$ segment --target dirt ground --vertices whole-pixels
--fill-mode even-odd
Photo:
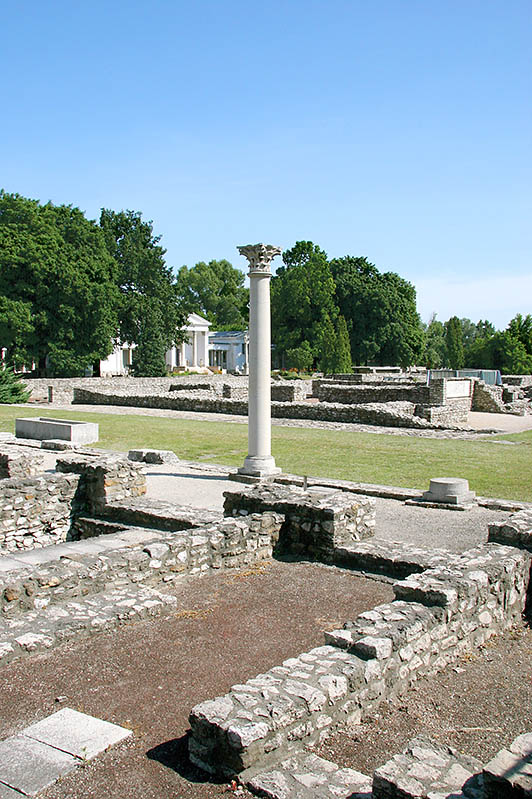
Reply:
[[[15,662],[0,671],[0,738],[5,738],[66,705],[132,729],[135,736],[64,778],[41,795],[44,799],[211,799],[232,795],[227,782],[215,784],[187,762],[187,715],[195,703],[223,694],[236,682],[242,682],[300,652],[323,643],[322,631],[336,627],[365,609],[392,599],[391,585],[319,564],[273,562],[245,570],[190,579],[173,589],[179,600],[178,612],[171,617],[132,623],[114,631],[61,647],[49,653]],[[370,774],[420,731],[486,760],[520,733],[532,730],[532,631],[523,625],[506,633],[436,677],[421,680],[397,706],[382,705],[379,713],[358,727],[341,730],[317,750],[323,757]]]
[[[337,627],[366,609],[393,598],[390,585],[354,575],[343,570],[310,563],[285,563],[276,561],[243,571],[193,578],[173,589],[179,600],[179,611],[172,617],[137,622],[52,651],[8,665],[0,671],[0,738],[6,737],[66,706],[133,729],[134,737],[97,758],[48,789],[40,796],[57,799],[206,799],[226,795],[227,784],[212,784],[187,762],[188,713],[196,703],[226,693],[232,685],[252,677],[301,652],[323,644],[323,630]]]
[[[315,753],[338,764],[357,769],[369,775],[393,755],[400,752],[412,737],[422,733],[441,743],[478,758],[485,764],[502,748],[508,746],[519,734],[532,731],[532,630],[523,624],[489,640],[484,647],[437,675],[420,680],[397,704],[386,703],[375,716],[358,726],[340,730],[328,739]]]

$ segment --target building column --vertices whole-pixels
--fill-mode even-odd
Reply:
[[[271,341],[270,298],[271,262],[274,257],[281,254],[281,250],[271,245],[258,244],[238,247],[239,253],[248,259],[250,268],[249,368],[248,429],[248,455],[238,473],[260,477],[266,477],[280,472],[271,454]]]
[[[186,346],[184,340],[180,345],[180,359],[179,357],[180,362],[179,365],[183,367],[186,367]]]
[[[193,330],[192,341],[192,367],[196,367],[198,366],[197,357],[197,331]]]

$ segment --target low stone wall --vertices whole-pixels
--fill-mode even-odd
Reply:
[[[300,380],[302,381],[288,381],[275,382],[271,384],[271,397],[272,401],[283,402],[294,402],[300,400],[306,399],[309,389],[309,382]],[[224,384],[222,392],[223,398],[247,402],[249,393],[247,385]]]
[[[6,479],[2,481],[0,495],[0,552],[10,552],[37,548],[66,541],[70,535],[73,514],[79,506],[77,499],[77,492],[80,478],[76,475],[57,475],[44,474],[35,477]]]
[[[277,535],[283,518],[273,513],[219,521],[215,524],[193,530],[161,534],[160,538],[138,546],[129,546],[117,541],[117,547],[96,555],[73,551],[71,558],[65,556],[49,563],[0,573],[0,615],[4,617],[17,615],[71,599],[131,585],[152,586],[170,582],[184,575],[200,573],[209,569],[236,568],[249,565],[272,556],[272,541]],[[76,482],[73,475],[61,479]]]
[[[235,491],[224,492],[224,515],[229,516],[239,516],[251,513],[276,512],[284,515],[285,519],[280,531],[280,537],[274,548],[278,553],[314,558],[327,562],[333,561],[336,549],[373,536],[375,529],[375,499],[327,489],[313,489],[306,491],[299,488],[273,484],[267,484]]]
[[[160,500],[137,498],[127,498],[120,500],[111,500],[99,509],[99,515],[102,519],[127,525],[131,525],[170,531],[182,531],[214,523],[222,519],[222,515],[219,511],[195,508],[190,506]]]
[[[143,378],[123,377],[101,378],[94,377],[82,378],[29,378],[22,376],[22,381],[31,393],[30,401],[37,402],[49,402],[49,388],[51,388],[54,402],[68,404],[72,402],[74,388],[84,388],[98,390],[111,390],[118,389],[131,390],[136,392],[141,390],[162,391],[168,391],[172,382],[175,382],[175,378],[168,377],[160,378]]]
[[[271,397],[273,401],[284,402],[295,402],[303,400],[312,392],[312,388],[310,382],[305,380],[293,380],[291,381],[284,381],[272,383],[271,388]]]
[[[503,385],[525,387],[532,387],[532,375],[503,375],[501,377]]]
[[[76,474],[82,476],[83,499],[88,512],[95,514],[101,513],[107,504],[141,496],[146,493],[146,482],[145,469],[142,464],[131,461],[119,455],[92,455],[75,453],[58,458],[56,465],[56,471],[63,473]]]
[[[394,586],[396,601],[363,613],[343,630],[328,634],[329,645],[317,648],[290,659],[241,685],[235,685],[226,696],[204,702],[193,708],[190,717],[192,733],[188,743],[191,761],[211,773],[233,774],[258,763],[264,764],[325,738],[338,723],[359,721],[373,712],[380,702],[403,693],[418,677],[435,672],[517,620],[524,607],[530,559],[526,554],[507,547],[487,544],[463,554],[449,569],[431,570],[410,577]]]
[[[416,406],[415,415],[420,417],[426,420],[430,423],[440,425],[446,427],[453,427],[457,425],[466,425],[468,422],[468,415],[471,407],[471,403],[470,399],[464,398],[450,399],[446,405],[422,405]]]
[[[346,385],[331,383],[327,381],[313,380],[313,394],[322,402],[352,404],[382,403],[404,401],[419,404],[429,404],[430,387],[411,383],[398,385],[394,383],[381,383],[373,385]]]
[[[325,403],[310,404],[301,402],[285,403],[271,402],[271,414],[273,418],[312,419],[310,420],[370,424],[384,426],[424,429],[443,427],[444,425],[434,424],[414,415],[415,407],[413,403],[393,403],[365,405],[352,405]],[[246,401],[222,399],[207,399],[201,396],[179,396],[172,396],[168,393],[163,395],[135,395],[97,392],[74,388],[74,403],[83,404],[160,408],[174,410],[232,414],[248,416],[248,406]]]
[[[528,508],[511,515],[508,519],[503,522],[496,523],[488,525],[488,540],[525,549],[532,552],[532,508]]]
[[[29,477],[34,476],[43,470],[44,456],[34,450],[9,444],[3,444],[0,448],[0,479]]]
[[[515,385],[509,387],[505,386],[493,386],[485,384],[483,381],[475,381],[474,391],[472,405],[472,410],[481,412],[492,413],[505,413],[519,415],[523,415],[532,413],[532,392],[529,386],[522,387]]]
[[[221,396],[225,399],[230,399],[240,401],[245,401],[247,404],[248,398],[248,385],[243,385],[239,386],[228,384],[224,384],[222,388],[222,394]]]
[[[197,382],[183,382],[171,383],[168,390],[172,392],[183,391],[189,392],[192,391],[204,391],[210,394],[215,394],[221,397],[220,384],[204,380]]]
[[[497,413],[501,413],[505,411],[503,399],[503,387],[487,385],[482,381],[475,381],[472,405],[472,410],[478,412]]]
[[[51,388],[54,402],[64,404],[70,404],[73,400],[73,394],[74,388],[84,388],[97,391],[115,391],[134,394],[143,393],[164,393],[170,390],[176,391],[180,390],[187,391],[194,390],[211,391],[221,395],[221,388],[222,382],[241,384],[246,378],[229,375],[207,375],[200,377],[196,374],[191,374],[177,377],[137,378],[128,376],[75,378],[32,378],[22,375],[22,379],[27,388],[31,391],[31,402],[49,402],[49,388]]]

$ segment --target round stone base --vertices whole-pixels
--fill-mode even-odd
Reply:
[[[271,456],[264,457],[258,456],[247,456],[242,467],[238,469],[238,474],[248,475],[256,477],[266,477],[281,473],[281,469],[276,467],[274,458]]]
[[[472,502],[475,497],[474,492],[470,491],[467,479],[446,477],[444,478],[435,478],[430,480],[430,486],[429,491],[424,492],[422,499],[427,502],[432,502],[452,504],[464,504]]]

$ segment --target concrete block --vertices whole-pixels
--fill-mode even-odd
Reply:
[[[15,434],[17,438],[35,439],[39,440],[54,439],[65,440],[77,444],[86,444],[98,441],[99,435],[98,423],[93,423],[70,420],[57,419],[48,417],[35,417],[31,418],[17,418]]]
[[[27,796],[35,796],[58,779],[73,770],[79,764],[79,760],[64,752],[22,735],[17,735],[0,742],[0,781],[9,787],[18,791]]]
[[[132,735],[131,731],[109,722],[101,720],[69,708],[64,708],[39,722],[30,726],[23,731],[23,735],[49,745],[84,760],[89,760],[113,745]]]

